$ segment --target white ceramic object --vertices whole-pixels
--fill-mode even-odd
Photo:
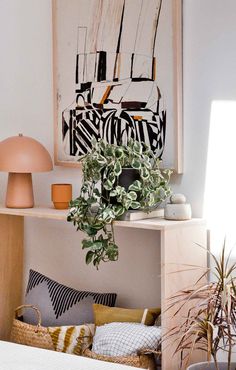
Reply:
[[[170,203],[167,203],[164,210],[164,218],[168,220],[187,220],[191,219],[192,215],[191,208],[190,204],[186,203],[186,197],[182,194],[173,194],[170,198]]]
[[[176,204],[182,204],[186,203],[186,197],[182,194],[173,194],[170,198],[170,202]]]
[[[202,363],[193,364],[188,367],[187,370],[216,370],[215,364],[211,362],[212,363],[204,362],[200,362]],[[219,364],[218,362],[219,370],[227,370],[228,368],[228,367],[227,363],[220,362]],[[231,370],[235,370],[236,366],[236,364],[235,362],[230,364],[230,368]]]

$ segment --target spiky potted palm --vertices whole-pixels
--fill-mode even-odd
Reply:
[[[207,362],[190,365],[187,369],[196,370],[236,370],[236,362],[232,362],[232,357],[233,347],[236,343],[236,263],[230,262],[231,252],[226,258],[225,251],[225,240],[218,260],[212,253],[209,252],[215,265],[212,271],[212,275],[213,279],[207,283],[199,284],[210,273],[209,269],[203,273],[193,289],[185,290],[179,292],[170,298],[170,302],[169,309],[177,306],[174,315],[179,314],[188,304],[188,312],[180,326],[173,328],[167,335],[168,338],[177,337],[177,342],[175,339],[175,353],[181,353],[181,369],[188,364],[193,350],[198,350],[205,351],[207,355]],[[227,351],[227,362],[219,362],[219,351]]]

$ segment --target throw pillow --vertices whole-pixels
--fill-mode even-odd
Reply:
[[[142,323],[146,325],[154,325],[155,321],[160,314],[161,311],[160,308],[156,308],[134,309],[130,309],[114,307],[110,307],[100,304],[93,304],[94,317],[96,326],[100,326],[108,323],[117,322],[135,322]]]
[[[117,294],[111,293],[99,293],[84,291],[79,291],[61,284],[40,273],[33,270],[30,270],[25,299],[25,304],[30,304],[35,306],[40,310],[42,318],[42,325],[45,326],[77,325],[94,322],[92,303],[100,303],[110,306],[114,306]],[[33,325],[37,324],[37,319],[31,309],[24,312],[24,321]]]
[[[72,354],[81,355],[84,349],[88,348],[89,344],[90,346],[95,332],[95,324],[86,324],[79,326],[69,326],[51,327],[47,327],[52,340],[55,351],[67,353]]]
[[[113,323],[107,324],[96,328],[96,332],[93,341],[92,351],[97,354],[109,356],[126,356],[137,355],[138,351],[142,350],[157,350],[159,343],[161,339],[161,328],[156,326],[147,326],[143,324],[135,323],[117,323]]]

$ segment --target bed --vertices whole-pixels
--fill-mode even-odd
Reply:
[[[8,342],[0,341],[0,369],[3,370],[108,370],[106,369],[115,370],[123,370],[138,369],[133,367],[100,361],[87,358],[41,349],[31,347]]]

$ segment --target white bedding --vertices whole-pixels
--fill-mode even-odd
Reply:
[[[105,370],[109,369],[112,370],[130,370],[131,368],[128,366],[99,361],[77,356],[30,347],[7,342],[0,341],[0,370]],[[132,369],[137,369],[133,367]]]

